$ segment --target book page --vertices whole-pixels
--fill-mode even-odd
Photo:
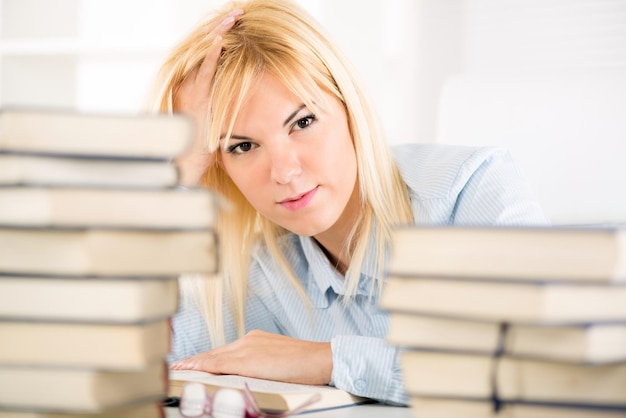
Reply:
[[[307,393],[325,391],[336,391],[335,387],[325,386],[318,386],[279,382],[240,376],[236,375],[218,375],[200,371],[188,370],[170,370],[170,381],[189,381],[200,382],[206,385],[217,387],[226,387],[244,389],[244,382],[247,383],[251,391],[255,392],[276,393],[290,393],[305,392]]]
[[[352,395],[347,392],[331,386],[324,386],[308,385],[280,382],[233,375],[217,375],[200,371],[186,370],[170,370],[170,381],[169,396],[180,396],[185,382],[198,382],[203,384],[211,394],[222,388],[228,388],[243,389],[246,382],[256,401],[261,409],[275,411],[285,411],[300,407],[315,398],[314,402],[303,408],[307,411],[332,408],[362,403],[370,400]]]

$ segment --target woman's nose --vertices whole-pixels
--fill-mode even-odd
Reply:
[[[300,163],[300,159],[297,152],[293,147],[287,146],[272,150],[270,158],[271,160],[271,174],[272,180],[279,184],[287,184],[302,173],[302,168]]]

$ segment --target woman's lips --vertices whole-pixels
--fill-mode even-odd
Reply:
[[[308,205],[313,198],[317,191],[319,186],[316,187],[307,192],[293,197],[288,198],[282,201],[278,202],[279,204],[288,210],[293,211],[299,210],[299,209],[303,208]]]

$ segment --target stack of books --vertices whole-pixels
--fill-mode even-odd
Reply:
[[[161,417],[164,413],[161,402],[169,391],[165,359],[169,352],[169,318],[178,310],[178,275],[186,273],[214,274],[217,264],[215,226],[216,214],[215,197],[206,190],[177,188],[178,172],[170,160],[185,151],[191,140],[192,123],[182,116],[148,116],[92,115],[60,111],[27,109],[2,109],[0,117],[0,417],[93,417],[140,418]]]
[[[404,379],[415,417],[550,417],[626,417],[626,228],[510,227],[428,227],[408,226],[394,229],[387,281],[379,304],[390,313],[389,342],[398,346]]]

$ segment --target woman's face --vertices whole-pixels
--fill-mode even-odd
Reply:
[[[348,126],[346,115],[342,104],[332,96],[326,93],[328,106],[315,115],[274,76],[265,74],[244,103],[234,125],[232,138],[226,146],[224,141],[220,146],[221,159],[224,169],[242,193],[256,210],[275,223],[299,235],[314,236],[345,232],[351,228],[358,210],[358,198],[356,185],[357,173],[356,157]]]

